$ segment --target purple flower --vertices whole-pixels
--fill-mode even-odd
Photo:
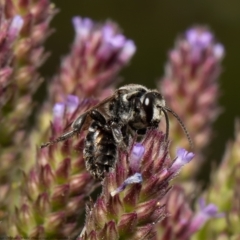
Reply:
[[[172,218],[174,222],[177,217],[182,219],[182,215],[177,214],[182,211],[184,215],[186,208],[181,201],[184,198],[179,198],[180,201],[172,201],[173,205],[179,207],[176,216],[172,216],[166,217],[168,213],[165,207],[169,205],[169,201],[163,201],[168,195],[167,193],[171,194],[171,188],[170,181],[177,175],[172,170],[180,170],[179,168],[172,169],[172,161],[168,153],[168,146],[166,143],[164,134],[156,129],[148,131],[141,143],[135,143],[130,150],[129,154],[120,150],[115,169],[107,174],[102,183],[103,187],[102,193],[98,198],[96,202],[87,213],[84,234],[81,234],[82,239],[90,239],[94,231],[95,238],[112,239],[171,239],[169,238],[160,238],[161,234],[158,227],[162,220]],[[190,161],[193,155],[184,150],[179,150],[177,162],[181,162],[181,166]],[[110,222],[114,222],[114,231],[116,238],[107,238],[108,231],[107,227]],[[182,227],[178,222],[174,225],[180,230],[184,229],[185,225]],[[180,194],[176,193],[177,199]],[[163,228],[168,230],[169,226]],[[138,169],[138,172],[132,173]]]
[[[202,197],[199,201],[199,203],[200,211],[195,215],[191,221],[190,225],[188,228],[189,234],[191,234],[197,231],[202,228],[202,227],[209,219],[214,218],[219,218],[224,216],[224,214],[218,212],[218,208],[216,205],[212,204],[210,204],[206,205],[205,201]]]
[[[186,39],[190,44],[193,48],[194,47],[202,49],[208,48],[210,44],[211,44],[213,40],[213,36],[212,33],[201,28],[190,28],[186,33]]]
[[[57,131],[62,131],[60,130],[62,125],[63,125],[64,116],[65,112],[65,104],[63,103],[56,103],[53,107],[53,122],[54,126]]]
[[[122,47],[125,43],[126,39],[124,35],[115,33],[115,29],[114,25],[110,24],[106,24],[102,29],[103,37],[105,43],[110,45],[116,48],[118,48]]]
[[[19,33],[23,26],[24,22],[23,18],[19,15],[18,15],[13,18],[9,28],[9,37],[10,41],[13,41]]]
[[[115,190],[111,192],[111,195],[112,197],[124,190],[128,185],[136,183],[141,183],[142,181],[142,177],[141,173],[135,173],[133,176],[129,177],[124,181],[122,185]]]
[[[55,126],[58,130],[60,130],[59,127],[63,124],[65,116],[64,115],[68,116],[68,117],[72,115],[75,112],[79,105],[79,98],[76,96],[72,95],[68,95],[65,100],[64,102],[60,102],[55,104],[53,108],[53,122]]]
[[[56,103],[53,108],[53,115],[54,121],[57,120],[62,119],[64,115],[65,108],[65,104],[63,103]]]
[[[79,104],[79,98],[77,96],[73,95],[68,95],[66,99],[66,103],[67,113],[71,114],[74,113],[77,108]]]
[[[102,42],[97,52],[97,56],[101,59],[103,59],[106,61],[111,58],[116,54],[116,56],[118,56],[116,60],[121,61],[119,62],[125,63],[129,61],[129,60],[135,52],[136,47],[135,46],[132,40],[127,40],[125,36],[123,34],[119,33],[118,34],[118,29],[116,25],[112,23],[107,23],[102,29]]]
[[[217,60],[221,60],[224,56],[225,52],[224,46],[222,44],[218,43],[214,45],[213,49],[213,53],[214,55]]]
[[[197,61],[201,60],[201,57],[202,53],[208,49],[212,48],[213,53],[215,58],[219,60],[223,59],[224,53],[224,48],[222,44],[215,43],[215,40],[213,35],[208,29],[201,27],[190,28],[186,33],[186,40],[192,49],[192,59],[196,61]]]
[[[218,105],[219,87],[218,79],[221,72],[221,62],[225,51],[223,45],[217,41],[213,33],[207,27],[201,26],[195,26],[186,31],[182,36],[178,38],[174,47],[169,53],[164,79],[160,83],[159,89],[164,96],[168,106],[173,109],[177,109],[177,113],[189,131],[194,143],[194,151],[196,154],[196,164],[189,164],[182,173],[183,179],[191,176],[200,170],[200,166],[204,161],[202,150],[209,144],[212,136],[212,124],[217,118],[221,110]],[[174,153],[177,146],[187,147],[187,143],[186,139],[182,138],[181,127],[177,121],[171,121],[172,116],[170,116],[171,127],[170,128],[170,134],[174,138],[171,145],[171,153]]]
[[[76,33],[76,41],[81,40],[82,40],[88,37],[93,27],[93,23],[91,19],[87,18],[84,18],[84,19],[80,17],[74,17],[72,20],[73,25]]]
[[[134,54],[136,50],[136,46],[132,40],[127,40],[125,43],[125,44],[121,52],[120,51],[119,59],[122,61],[120,62],[126,63]]]
[[[126,65],[128,64],[136,49],[134,42],[123,35],[116,24],[109,21],[103,24],[96,23],[88,18],[74,17],[72,20],[75,31],[75,39],[72,45],[70,54],[64,58],[61,64],[60,73],[56,75],[53,87],[52,85],[50,96],[54,97],[54,102],[62,101],[62,96],[70,94],[76,95],[82,98],[93,96],[99,99],[104,99],[114,92],[113,87],[115,83],[117,73]]]
[[[65,109],[68,115],[69,114],[73,114],[79,105],[79,98],[76,96],[72,95],[68,95],[66,98],[66,100],[64,102],[56,103],[53,108],[53,111],[54,119],[62,119],[64,115]]]
[[[173,188],[163,201],[166,205],[167,213],[168,211],[169,216],[164,219],[159,225],[162,229],[162,236],[168,236],[169,233],[171,233],[172,239],[182,239],[180,240],[191,239],[194,233],[200,230],[203,226],[209,219],[219,217],[223,217],[223,214],[219,213],[217,207],[213,204],[206,205],[204,200],[202,199],[199,200],[200,211],[195,213],[191,208],[188,196],[183,188],[179,186],[174,186]],[[161,239],[170,239],[162,237]]]
[[[178,172],[182,167],[183,166],[188,163],[193,159],[194,155],[194,153],[186,151],[186,150],[182,148],[178,148],[177,151],[177,157],[175,161],[173,163],[170,169],[170,170],[174,172]]]
[[[140,164],[145,151],[145,149],[143,145],[139,143],[135,143],[131,151],[130,158],[130,168],[131,168],[133,172],[138,172],[140,168]]]

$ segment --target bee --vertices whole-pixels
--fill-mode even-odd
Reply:
[[[85,139],[83,154],[86,166],[86,168],[95,179],[104,179],[105,173],[114,169],[117,160],[119,147],[126,152],[131,137],[138,136],[144,136],[147,130],[151,128],[157,128],[163,115],[165,117],[166,127],[165,141],[167,141],[169,133],[169,121],[167,112],[170,112],[178,120],[186,135],[191,146],[192,146],[192,142],[188,132],[183,123],[175,112],[166,106],[163,96],[156,90],[151,90],[141,85],[131,84],[120,87],[113,95],[107,98],[78,117],[76,119],[72,124],[72,130],[64,134],[52,141],[42,144],[41,149],[55,143],[65,140],[77,134],[87,128],[87,133]]]

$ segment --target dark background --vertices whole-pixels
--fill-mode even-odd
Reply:
[[[51,50],[52,54],[50,58],[42,69],[43,74],[49,79],[57,70],[62,56],[67,54],[74,36],[71,20],[73,16],[78,15],[84,17],[88,17],[94,20],[103,22],[110,19],[118,23],[126,36],[134,40],[137,46],[137,51],[130,65],[122,71],[121,75],[124,79],[124,83],[136,83],[143,84],[150,88],[155,87],[155,82],[164,74],[164,67],[167,57],[167,53],[172,47],[177,36],[188,28],[196,24],[201,24],[209,26],[213,31],[220,42],[225,46],[226,54],[223,64],[223,72],[220,79],[221,96],[219,102],[224,111],[217,120],[214,125],[215,131],[215,136],[208,151],[209,159],[214,159],[220,161],[225,148],[226,141],[233,137],[234,119],[240,115],[240,90],[240,20],[240,0],[170,0],[114,0],[55,0],[56,7],[60,9],[60,13],[56,16],[52,22],[52,26],[56,31],[47,42],[47,49]],[[210,166],[208,161],[207,168]]]

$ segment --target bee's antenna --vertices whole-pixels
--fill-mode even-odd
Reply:
[[[193,143],[188,131],[187,130],[185,126],[180,118],[174,111],[167,107],[164,107],[164,109],[171,113],[178,121],[184,132],[187,138],[191,148],[193,149]],[[163,111],[165,115],[166,117],[166,113]]]
[[[162,110],[164,114],[166,122],[166,128],[165,139],[165,143],[168,139],[169,133],[169,119],[167,113],[163,107]]]
[[[56,139],[49,142],[48,142],[41,144],[40,148],[44,148],[50,145],[52,145],[58,142],[63,141],[71,137],[75,134],[76,134],[77,130],[77,129],[64,134]]]

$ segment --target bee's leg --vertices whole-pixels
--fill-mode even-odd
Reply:
[[[115,122],[112,122],[110,126],[112,131],[113,136],[116,143],[122,150],[127,151],[127,147],[124,141],[124,138],[121,130],[122,126],[122,125]]]
[[[87,116],[89,113],[87,112],[83,114],[78,117],[72,124],[73,131],[80,131],[85,121]]]
[[[73,122],[72,126],[73,130],[62,135],[54,140],[53,141],[47,142],[41,145],[40,148],[43,148],[58,142],[63,141],[71,137],[77,133],[77,132],[81,131],[81,129],[85,121],[88,114],[87,112],[81,115]]]
[[[97,110],[92,110],[89,115],[90,115],[91,118],[99,123],[103,126],[106,126],[106,121],[104,116]]]
[[[105,130],[110,131],[112,132],[114,140],[115,140],[116,144],[122,148],[125,151],[127,148],[126,144],[125,144],[123,135],[121,129],[122,129],[122,125],[117,123],[113,121],[109,121],[108,124],[105,118],[100,112],[96,110],[92,110],[90,113],[90,117],[94,120],[101,124],[101,125]]]
[[[71,131],[66,133],[62,135],[56,139],[55,139],[52,141],[41,144],[40,148],[43,148],[56,143],[62,141],[63,141],[73,136],[76,132],[77,131],[73,130]]]

